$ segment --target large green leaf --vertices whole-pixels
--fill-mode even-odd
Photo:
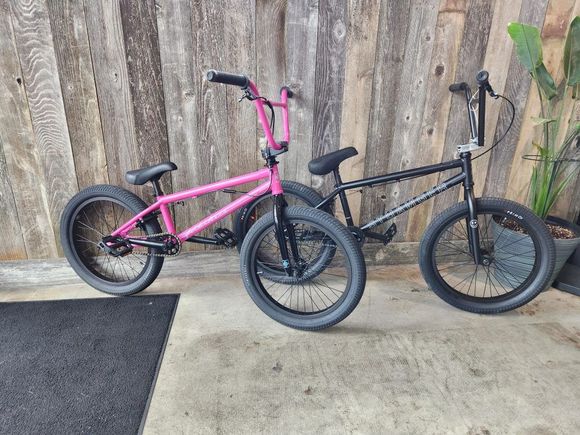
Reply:
[[[542,62],[535,70],[535,72],[533,75],[536,79],[538,83],[544,94],[549,100],[557,96],[557,91],[556,86],[552,77]]]
[[[564,72],[567,79],[567,85],[572,86],[576,85],[580,83],[580,17],[576,16],[571,22],[564,48]]]
[[[515,22],[517,23],[509,23],[507,29],[509,35],[516,45],[516,52],[520,61],[530,73],[534,73],[536,69],[542,64],[542,50],[540,34],[538,28],[524,24]]]

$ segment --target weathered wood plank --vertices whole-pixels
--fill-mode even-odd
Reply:
[[[14,195],[3,149],[1,137],[0,139],[0,222],[3,222],[3,235],[2,244],[0,244],[0,260],[27,259],[26,249],[21,231],[21,225],[18,214],[18,210],[15,201]]]
[[[42,224],[51,226],[57,240],[57,249],[60,254],[59,234],[60,230],[60,215],[70,197],[74,195],[78,188],[67,123],[52,39],[50,24],[46,4],[21,0],[12,2],[13,23],[15,39],[23,75],[35,138],[35,143],[42,169],[41,173],[37,175],[37,181],[45,186],[50,219]]]
[[[88,35],[93,65],[105,147],[108,177],[111,184],[119,185],[143,195],[144,189],[131,186],[125,182],[124,175],[126,171],[140,167],[134,121],[124,42],[119,4],[117,0],[105,0],[103,1],[85,1],[84,5]]]
[[[223,2],[216,2],[194,1],[192,5],[193,53],[193,80],[195,93],[192,97],[195,108],[195,124],[198,136],[193,144],[193,179],[187,181],[192,185],[206,184],[228,177],[228,167],[222,163],[228,158],[228,127],[226,93],[226,85],[212,83],[205,81],[205,73],[211,68],[224,70],[224,58],[222,54],[225,50],[223,35],[218,29],[223,29],[225,7]],[[196,199],[196,213],[189,217],[189,226],[204,216],[216,210],[227,203],[229,195],[214,193]]]
[[[95,184],[108,183],[107,165],[94,76],[83,6],[82,2],[69,0],[49,0],[47,4],[51,24],[52,34],[70,137],[79,189]]]
[[[426,100],[429,82],[430,66],[435,36],[435,29],[440,0],[424,0],[414,4],[411,10],[409,19],[399,95],[397,102],[397,112],[394,121],[395,127],[388,165],[388,172],[394,172],[417,167],[421,159],[420,155],[424,153],[422,146],[419,142],[423,120],[424,107]],[[387,208],[392,208],[420,192],[414,192],[408,181],[387,186],[385,204]],[[403,240],[406,232],[408,215],[404,214],[395,220],[399,231],[395,240]]]
[[[522,0],[515,0],[510,2],[496,2],[484,62],[482,67],[490,73],[490,81],[496,93],[503,94],[508,78],[510,63],[505,60],[511,58],[513,46],[507,34],[507,26],[509,22],[517,21],[520,13]],[[487,151],[494,142],[495,134],[500,112],[504,104],[503,100],[492,100],[488,95],[486,109],[486,123],[485,146]],[[474,187],[476,196],[483,196],[490,156],[490,151],[480,157],[476,156],[482,153],[474,153],[473,170]],[[459,202],[463,200],[464,193],[460,190],[457,195]],[[510,146],[508,142],[502,142],[501,146]]]
[[[343,90],[346,47],[346,37],[348,21],[347,3],[333,0],[320,0],[317,44],[313,131],[312,156],[315,158],[332,151],[339,149]],[[332,177],[325,177],[313,176],[313,185],[321,191],[326,192],[330,191],[333,184]]]
[[[164,91],[169,153],[171,160],[177,164],[179,170],[171,172],[172,186],[175,191],[185,189],[194,185],[195,174],[195,159],[194,150],[198,143],[198,131],[196,123],[197,106],[194,97],[197,90],[193,77],[194,63],[193,32],[191,20],[191,2],[187,0],[172,1],[166,0],[158,0],[157,5],[157,21],[162,75]],[[183,229],[190,225],[195,216],[200,216],[195,201],[187,201],[184,206],[175,208],[175,218],[177,229]]]
[[[128,82],[131,98],[134,121],[136,144],[136,159],[139,167],[147,166],[169,160],[169,154],[160,61],[154,0],[150,0],[135,2],[127,0],[120,0],[120,12],[126,57]],[[165,176],[160,180],[163,191],[171,191],[171,177]]]
[[[358,155],[349,159],[347,163],[341,166],[341,176],[343,180],[348,181],[364,178],[364,173],[370,110],[369,100],[371,101],[380,6],[380,0],[352,0],[349,4],[346,43],[346,58],[341,123],[340,148],[353,146],[357,149]],[[355,223],[359,222],[362,195],[361,191],[352,191],[347,193],[351,210]]]
[[[20,236],[24,242],[25,253],[28,258],[45,258],[57,256],[56,241],[52,226],[47,224],[51,221],[45,186],[38,178],[42,171],[38,150],[34,142],[34,134],[25,90],[25,86],[14,39],[10,6],[7,2],[0,2],[0,100],[3,104],[3,108],[0,112],[0,144],[6,163],[6,174],[14,200],[14,208],[19,210],[18,215],[14,209],[10,219],[20,224],[15,240]],[[7,186],[1,189],[7,197],[7,208],[10,203],[10,193]]]
[[[286,68],[286,44],[285,37],[286,15],[286,0],[256,0],[255,10],[256,68],[256,83],[261,94],[266,97],[275,97],[278,93],[281,85],[286,82],[285,72]],[[275,136],[279,138],[282,131],[282,125],[279,121],[276,127]],[[261,126],[258,125],[258,138],[263,137]]]
[[[531,77],[525,68],[514,54],[510,61],[506,85],[506,97],[513,102],[516,110],[515,118],[511,129],[505,137],[504,141],[508,144],[516,142],[520,132],[527,96],[530,90]],[[496,146],[491,153],[484,190],[484,196],[497,197],[505,196],[512,160],[521,156],[514,156],[515,146]],[[539,0],[532,2],[523,2],[519,18],[520,22],[536,26],[541,26],[544,19],[548,0]],[[511,110],[507,105],[503,105],[499,115],[496,132],[492,143],[504,134],[512,118]]]
[[[400,87],[407,33],[407,25],[409,21],[411,2],[407,1],[381,2],[375,61],[375,70],[373,80],[373,85],[365,163],[365,177],[376,176],[386,173],[388,167],[390,151],[393,145],[394,126],[397,110],[396,103],[399,97]],[[363,190],[362,202],[361,219],[366,222],[382,213],[385,208],[384,203],[386,197],[386,186]]]
[[[495,3],[495,0],[480,1],[476,0],[468,0],[466,8],[465,24],[455,77],[453,82],[467,82],[473,85],[476,73],[483,68],[487,43],[492,22]],[[456,93],[452,97],[451,107],[445,140],[445,146],[442,156],[445,161],[453,158],[457,145],[467,143],[469,139],[469,127],[464,96]],[[433,210],[433,215],[437,215],[457,201],[457,189],[452,189],[437,196],[434,201]],[[454,171],[447,171],[440,174],[438,182],[441,182],[453,175]]]
[[[257,131],[253,128],[256,124],[257,120],[256,112],[253,104],[246,100],[238,103],[241,92],[239,88],[226,85],[227,127],[228,168],[230,177],[257,170],[263,163],[257,144]],[[255,80],[256,72],[255,27],[254,17],[255,5],[255,0],[227,0],[224,12],[224,70],[247,75],[251,80]]]
[[[0,290],[5,291],[37,286],[51,286],[83,283],[65,259],[52,259],[50,260],[16,261],[0,261]],[[171,277],[191,277],[212,276],[224,274],[239,274],[239,255],[235,249],[226,250],[222,249],[218,251],[212,251],[181,254],[178,258],[167,259],[158,278]],[[364,246],[365,256],[372,266],[390,265],[416,263],[419,243],[411,242],[409,243],[395,243],[384,246],[376,244]],[[32,268],[36,272],[33,274],[29,273]],[[196,267],[191,267],[192,263]]]
[[[289,112],[291,133],[290,150],[283,158],[280,165],[281,175],[285,179],[297,181],[311,186],[312,178],[307,166],[308,161],[312,154],[314,111],[317,42],[318,36],[318,16],[319,4],[318,0],[305,0],[296,2],[288,2],[286,14],[286,79],[284,83],[290,86],[294,93],[294,97],[289,102]]]
[[[458,1],[453,0],[441,2],[435,30],[433,52],[428,79],[430,83],[424,107],[423,123],[418,144],[420,151],[415,159],[415,165],[420,166],[442,162],[445,142],[445,136],[451,103],[452,93],[447,89],[455,76],[465,18],[466,0]],[[406,240],[419,240],[430,220],[433,207],[433,201],[429,201],[409,211],[406,234]],[[409,181],[409,191],[417,194],[426,190],[436,184],[438,177],[438,173],[419,178]]]

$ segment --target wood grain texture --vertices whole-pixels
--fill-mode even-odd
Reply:
[[[38,175],[42,173],[40,158],[34,139],[34,133],[25,90],[25,86],[14,39],[10,7],[7,2],[0,2],[0,99],[3,103],[3,110],[0,110],[0,147],[5,160],[5,172],[2,179],[10,185],[2,184],[2,194],[8,210],[12,210],[8,219],[13,223],[17,222],[19,226],[17,233],[8,234],[9,245],[16,247],[20,245],[19,239],[24,245],[24,251],[27,258],[48,258],[57,256],[56,240],[52,226],[47,224],[51,221],[45,185],[38,182]],[[23,254],[21,249],[15,249],[15,258]],[[14,206],[10,208],[11,196]]]
[[[439,0],[425,0],[415,4],[410,13],[404,57],[396,116],[394,120],[395,127],[388,165],[388,172],[393,172],[409,169],[418,166],[417,161],[424,152],[420,143],[421,129],[429,82],[430,66],[435,37],[435,29],[439,6]],[[405,200],[419,193],[412,190],[413,186],[407,182],[400,182],[387,187],[386,192],[385,206],[389,209],[395,207]],[[395,241],[403,240],[406,232],[408,215],[404,214],[396,219],[398,232]]]
[[[196,123],[197,107],[194,97],[197,91],[192,72],[194,68],[193,57],[194,55],[191,2],[187,0],[172,1],[166,0],[158,0],[157,19],[162,76],[163,82],[169,153],[172,161],[177,164],[179,170],[171,172],[172,186],[175,191],[185,189],[193,184],[196,170],[193,150],[198,144],[198,131]],[[174,216],[177,228],[183,229],[189,226],[195,211],[196,201],[187,201],[183,207],[176,207]]]
[[[26,259],[27,255],[23,237],[20,231],[21,224],[18,215],[18,210],[16,204],[4,153],[1,140],[0,141],[0,221],[3,222],[3,242],[0,246],[0,260],[19,259]]]
[[[222,139],[227,140],[229,176],[235,176],[254,171],[263,164],[257,144],[257,131],[253,128],[256,124],[257,118],[253,103],[246,100],[237,102],[242,93],[239,88],[232,86],[225,86],[226,94],[227,120],[228,125],[227,136]],[[254,18],[255,0],[227,0],[224,12],[224,63],[223,68],[227,71],[237,72],[248,76],[251,80],[255,80],[256,72],[255,25]],[[280,115],[277,122],[281,122]]]
[[[63,97],[78,183],[80,189],[96,184],[108,183],[107,164],[94,76],[83,6],[82,2],[71,0],[49,0],[47,3],[55,52]]]
[[[400,1],[396,2],[381,2],[376,49],[375,64],[367,141],[365,165],[365,177],[381,175],[387,172],[390,154],[393,144],[394,128],[397,111],[396,104],[399,98],[400,86],[404,61],[404,55],[411,5],[411,1]],[[383,186],[363,190],[361,217],[362,221],[366,222],[384,212],[387,188]]]
[[[416,153],[414,163],[418,166],[438,163],[442,161],[448,120],[452,95],[448,88],[455,76],[465,17],[466,0],[462,1],[442,1],[440,7],[435,30],[433,51],[428,79],[429,83],[426,99],[424,106],[423,121],[418,142],[421,152]],[[406,240],[418,240],[432,217],[433,201],[427,201],[426,203],[409,211],[406,234]],[[438,173],[408,181],[408,192],[416,194],[426,191],[437,183]]]
[[[510,70],[510,63],[504,60],[512,57],[513,45],[511,40],[506,40],[506,30],[509,22],[517,21],[520,13],[522,0],[515,0],[510,2],[496,2],[483,66],[490,74],[490,80],[496,93],[503,95]],[[485,147],[488,151],[497,137],[495,132],[504,133],[496,130],[501,109],[505,110],[505,103],[501,100],[494,100],[488,97],[486,108],[486,118]],[[479,153],[474,153],[477,158],[473,162],[473,173],[474,187],[476,196],[482,196],[485,186],[490,157],[490,151],[478,157]],[[513,146],[505,138],[500,146],[507,147]],[[464,193],[460,191],[457,196],[458,200],[462,202]],[[501,127],[506,127],[502,123]]]
[[[194,87],[195,126],[198,134],[196,140],[190,145],[193,156],[193,178],[187,181],[189,186],[205,184],[228,177],[229,173],[228,168],[224,163],[228,155],[228,130],[226,85],[211,83],[205,80],[205,73],[210,69],[225,70],[223,54],[225,50],[223,34],[215,30],[224,28],[224,11],[226,7],[224,1],[218,2],[194,1],[192,5],[193,53],[193,68],[192,72]],[[189,217],[189,225],[226,204],[230,196],[222,193],[215,193],[206,195],[195,200],[196,206],[194,215]]]
[[[107,170],[110,183],[128,188],[139,195],[143,195],[144,189],[129,185],[123,177],[126,171],[140,167],[140,160],[137,154],[137,144],[128,74],[119,3],[115,0],[105,0],[97,2],[89,1],[84,2],[86,20],[100,111],[107,162]]]
[[[289,110],[291,122],[291,134],[289,151],[281,162],[281,176],[286,179],[298,181],[307,185],[311,184],[312,178],[307,166],[308,161],[312,154],[314,109],[319,10],[319,0],[305,0],[303,1],[288,2],[286,13],[286,80],[280,84],[288,84],[294,93],[294,97],[289,101]]]
[[[480,1],[476,0],[468,0],[466,7],[465,23],[455,76],[453,82],[456,83],[465,81],[473,87],[476,74],[483,66],[490,29],[492,24],[495,1],[491,0]],[[463,95],[455,93],[452,98],[450,112],[445,140],[445,147],[442,154],[443,160],[449,160],[453,158],[457,145],[468,143],[469,139],[469,127],[465,99]],[[433,216],[437,215],[457,201],[458,190],[451,189],[435,197],[433,208]],[[440,174],[438,182],[442,182],[452,176],[457,171],[447,171]]]
[[[330,0],[320,0],[319,8],[315,88],[312,157],[315,158],[332,151],[339,149],[345,62],[346,46],[346,37],[348,21],[348,8],[345,2]],[[325,177],[313,176],[313,185],[323,192],[329,192],[334,184],[331,177]]]
[[[520,132],[526,100],[530,90],[531,76],[515,56],[511,58],[506,84],[506,97],[514,103],[516,112],[512,127],[505,137],[503,142],[510,144],[516,142]],[[514,160],[515,146],[498,146],[490,152],[488,171],[484,189],[484,196],[493,197],[501,197],[505,196],[512,161]],[[519,22],[541,27],[544,19],[548,0],[539,0],[532,2],[523,2],[520,13]],[[500,138],[507,129],[512,118],[511,110],[506,103],[501,108],[493,141],[490,145]]]
[[[12,1],[13,26],[16,44],[23,74],[35,138],[35,144],[42,170],[37,176],[37,182],[45,185],[50,220],[42,224],[52,226],[56,239],[57,251],[61,253],[59,238],[60,215],[68,200],[77,192],[78,188],[66,117],[55,56],[48,13],[45,2]]]
[[[169,160],[169,153],[162,81],[157,27],[154,0],[147,0],[135,2],[128,0],[120,0],[120,11],[126,58],[128,80],[131,99],[136,142],[136,161],[139,167],[149,166]],[[165,176],[160,179],[163,191],[172,191],[171,176]]]
[[[537,115],[537,94],[519,65],[505,28],[508,21],[518,20],[542,26],[545,65],[557,78],[561,78],[561,55],[568,22],[580,12],[580,0],[413,0],[391,1],[367,0],[145,0],[139,3],[127,0],[1,0],[0,5],[0,96],[6,109],[0,112],[0,174],[0,194],[6,205],[3,211],[13,228],[2,255],[44,259],[58,255],[56,225],[65,200],[80,187],[105,182],[120,185],[150,199],[150,187],[129,186],[124,179],[125,171],[171,158],[180,168],[164,179],[164,189],[179,190],[251,171],[262,166],[257,139],[263,135],[252,105],[245,101],[238,105],[239,88],[206,82],[204,73],[211,68],[250,75],[266,98],[278,99],[280,86],[287,84],[296,92],[290,103],[291,140],[289,152],[280,158],[282,178],[299,181],[329,191],[333,176],[312,177],[306,168],[309,159],[340,147],[355,146],[360,154],[341,165],[344,181],[452,159],[456,146],[467,141],[468,129],[464,99],[447,91],[450,82],[467,81],[474,87],[474,73],[485,67],[490,73],[495,90],[517,101],[518,119],[504,145],[474,162],[476,193],[499,195],[525,202],[532,165],[522,160],[536,134],[529,117]],[[409,196],[416,195],[453,174],[447,173],[350,193],[353,216],[364,222]],[[371,260],[386,255],[412,259],[407,246],[414,246],[435,214],[463,197],[456,188],[398,218],[399,239],[390,252],[369,245]],[[229,201],[232,195],[219,192],[175,207],[176,226],[182,229]],[[487,146],[501,135],[509,117],[505,105],[488,100]],[[571,219],[580,207],[579,181],[570,184],[553,211]],[[568,103],[562,111],[566,118],[579,109]],[[275,137],[282,137],[282,121],[278,113]],[[218,225],[229,227],[229,218]]]
[[[277,96],[281,85],[286,82],[286,40],[285,36],[287,0],[256,0],[255,10],[256,68],[256,83],[261,95],[273,98]],[[282,132],[282,124],[278,121],[274,136],[279,137]],[[264,137],[260,126],[258,124],[258,137]]]
[[[363,178],[364,173],[370,110],[369,100],[371,100],[380,5],[380,0],[354,0],[349,2],[345,72],[341,124],[340,148],[354,147],[358,150],[358,155],[349,159],[347,164],[341,166],[341,176],[344,181],[350,181]],[[355,224],[360,221],[362,191],[348,191],[348,199]],[[338,208],[335,212],[340,215]]]

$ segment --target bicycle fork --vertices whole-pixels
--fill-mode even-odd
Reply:
[[[479,225],[477,214],[477,207],[473,189],[472,171],[471,164],[470,153],[466,153],[466,155],[462,155],[461,157],[463,161],[463,171],[465,175],[465,179],[463,183],[464,187],[464,197],[468,205],[469,217],[466,223],[468,236],[469,250],[473,256],[475,265],[481,264],[482,258],[482,253],[480,248]]]
[[[294,270],[291,264],[288,248],[286,241],[288,239],[290,246],[290,251],[294,260],[294,264],[298,264],[299,257],[293,225],[286,225],[285,220],[284,211],[287,206],[287,204],[282,193],[278,195],[273,195],[274,204],[273,207],[273,212],[276,237],[279,245],[282,261],[282,266],[288,276],[293,276]]]

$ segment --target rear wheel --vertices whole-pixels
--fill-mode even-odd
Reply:
[[[544,223],[526,207],[511,201],[493,198],[477,199],[477,223],[470,222],[468,204],[464,202],[451,207],[436,218],[427,229],[420,245],[420,267],[426,281],[434,292],[448,303],[464,310],[479,313],[497,313],[511,310],[529,302],[548,286],[554,266],[554,243]],[[476,265],[469,241],[469,227],[476,224],[480,242],[481,261]]]
[[[106,253],[98,246],[102,239],[135,215],[144,210],[147,206],[141,199],[132,193],[116,186],[104,185],[96,185],[88,188],[80,192],[69,201],[61,217],[61,242],[66,258],[77,274],[90,285],[103,292],[116,295],[127,295],[136,293],[148,287],[158,275],[163,265],[163,257],[152,256],[157,252],[151,248],[142,255],[130,252],[125,255],[116,257]],[[130,236],[141,237],[162,232],[157,220],[153,219],[146,222],[142,227],[131,232]]]
[[[272,197],[269,192],[257,198],[252,202],[239,210],[234,219],[234,231],[238,240],[238,249],[241,249],[242,241],[251,227],[258,219],[267,214],[272,212],[273,208]],[[284,193],[284,198],[289,206],[293,206],[314,207],[321,203],[323,199],[318,192],[311,188],[298,182],[283,180],[281,182]],[[330,208],[328,207],[323,210],[330,213]]]
[[[343,320],[354,310],[363,294],[366,277],[366,268],[360,247],[352,235],[340,222],[330,215],[319,210],[301,207],[290,207],[285,210],[284,220],[286,228],[292,230],[284,232],[289,251],[294,237],[297,256],[290,253],[290,266],[293,272],[289,277],[284,270],[272,213],[261,218],[253,225],[244,241],[241,251],[241,270],[244,283],[249,294],[261,310],[276,321],[296,329],[315,330],[329,327]],[[264,268],[264,264],[278,271],[274,274],[269,274]],[[332,256],[327,255],[329,249],[333,252]]]

